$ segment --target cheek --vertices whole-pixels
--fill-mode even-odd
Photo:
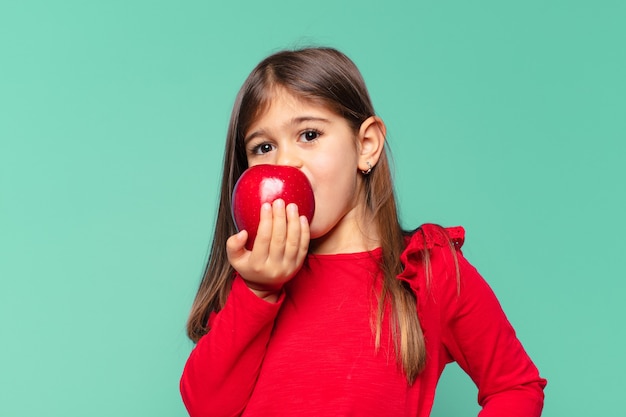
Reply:
[[[316,208],[311,227],[312,238],[316,238],[324,235],[340,222],[347,213],[355,207],[356,203],[356,179],[344,176],[340,179],[331,176],[322,184],[314,185],[314,191]]]

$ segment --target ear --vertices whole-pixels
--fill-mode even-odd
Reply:
[[[386,126],[380,117],[376,116],[371,116],[363,122],[359,130],[358,137],[358,149],[359,153],[358,170],[365,171],[376,165],[382,152],[384,146],[386,133]]]

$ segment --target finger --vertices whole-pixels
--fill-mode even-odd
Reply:
[[[275,262],[281,262],[284,255],[286,237],[287,235],[287,220],[284,200],[278,199],[272,203],[272,236],[269,249],[269,260]]]
[[[299,217],[297,205],[291,203],[286,207],[287,219],[287,232],[284,255],[285,260],[291,260],[295,261],[300,248],[301,232],[301,225]]]
[[[297,261],[299,266],[303,263],[306,256],[307,256],[310,242],[310,226],[308,220],[306,216],[303,215],[299,217],[300,227],[300,240],[299,249],[297,257]]]
[[[263,203],[260,212],[260,220],[255,239],[251,256],[253,261],[264,262],[266,258],[272,235],[272,206],[268,203]]]

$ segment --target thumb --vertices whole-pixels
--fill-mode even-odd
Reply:
[[[229,237],[226,243],[226,251],[229,261],[232,265],[233,261],[240,258],[246,254],[245,245],[248,238],[248,232],[245,230],[240,231],[240,232]]]

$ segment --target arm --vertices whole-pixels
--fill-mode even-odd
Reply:
[[[260,298],[251,291],[240,277],[236,276],[228,299],[223,309],[211,319],[209,333],[201,338],[187,360],[180,383],[180,388],[183,401],[191,417],[226,416],[238,416],[243,411],[252,392],[261,366],[275,318],[281,306],[283,297],[279,298],[277,303],[270,303]]]
[[[245,250],[245,244],[248,236],[245,230],[230,237],[226,245],[226,252],[230,263],[237,272],[229,297],[223,309],[209,320],[210,332],[202,337],[188,359],[180,384],[181,395],[191,417],[236,416],[242,413],[254,389],[275,319],[284,298],[281,286],[295,275],[302,265],[308,249],[309,239],[309,226],[305,216],[299,216],[297,207],[294,203],[287,206],[279,199],[270,204],[264,203],[261,209],[259,227],[252,251]]]
[[[543,390],[547,382],[540,377],[537,369],[523,348],[492,290],[472,265],[467,262],[460,252],[457,252],[461,277],[459,294],[456,285],[446,285],[443,296],[445,300],[445,310],[443,328],[443,341],[451,356],[478,386],[478,401],[482,408],[479,417],[537,417],[541,415],[544,397]]]

